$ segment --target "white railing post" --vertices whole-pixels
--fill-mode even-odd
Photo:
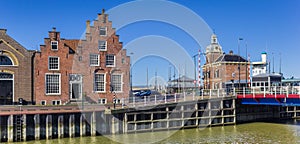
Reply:
[[[210,88],[210,92],[209,90],[210,93],[209,96],[210,100],[212,95],[212,90]]]
[[[157,104],[157,95],[155,95],[155,104]]]
[[[125,101],[123,97],[122,100],[122,108],[124,108]]]
[[[245,99],[245,87],[243,87],[243,96]]]
[[[147,103],[147,98],[148,97],[144,96],[144,105],[148,104]]]
[[[133,98],[133,105],[135,108],[135,95]]]
[[[233,95],[235,96],[236,95],[235,92],[235,88],[233,88]]]
[[[165,94],[165,103],[167,103],[167,94]]]
[[[217,96],[219,99],[219,88],[217,91]]]
[[[292,94],[294,94],[294,88],[292,86]]]
[[[183,95],[184,93],[184,101],[186,101],[186,93],[184,91]]]
[[[201,90],[202,94],[202,101],[204,97],[204,90],[203,89]]]
[[[174,95],[175,102],[177,102],[176,92]]]
[[[193,93],[193,100],[195,100],[195,90]]]

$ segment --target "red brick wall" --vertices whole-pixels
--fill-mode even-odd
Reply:
[[[74,65],[73,69],[75,73],[81,73],[84,75],[83,84],[84,82],[83,91],[87,96],[88,98],[93,100],[97,103],[99,98],[106,98],[108,102],[112,102],[113,97],[114,93],[111,93],[110,89],[111,81],[110,83],[111,74],[122,74],[123,82],[123,91],[116,94],[116,98],[120,99],[123,98],[128,98],[129,94],[130,87],[129,82],[130,75],[129,71],[130,67],[130,58],[126,54],[126,50],[122,49],[122,43],[119,42],[119,37],[115,34],[115,30],[112,27],[112,22],[108,21],[108,16],[105,14],[98,14],[98,20],[95,20],[93,26],[90,25],[88,20],[87,25],[86,40],[82,40],[79,45],[81,46],[77,50],[78,55],[75,56],[76,65]],[[106,81],[105,87],[105,92],[94,92],[94,73],[104,73]],[[100,66],[89,66],[89,54],[100,54]],[[115,67],[106,67],[106,54],[115,54],[116,63]],[[100,40],[107,41],[107,51],[98,51],[98,41]],[[99,36],[99,27],[107,27],[107,36]],[[82,58],[82,62],[78,61],[80,55]],[[103,22],[103,17],[106,22]],[[123,63],[121,62],[124,58]]]
[[[65,45],[67,41],[68,40],[60,39],[60,33],[58,32],[52,31],[50,32],[49,33],[49,38],[45,38],[44,41],[44,45],[40,45],[40,52],[36,54],[34,61],[34,75],[35,79],[34,83],[35,87],[35,94],[36,104],[40,104],[42,100],[46,100],[47,104],[52,104],[52,100],[61,100],[62,105],[63,104],[69,101],[69,74],[72,73],[73,55],[74,54],[69,54],[69,47]],[[59,73],[61,78],[61,94],[59,95],[46,95],[45,82],[45,75],[48,73]],[[49,70],[48,67],[48,57],[51,56],[55,56],[59,57],[60,67],[59,65],[59,70]],[[51,41],[58,41],[58,49],[57,51],[51,50]]]

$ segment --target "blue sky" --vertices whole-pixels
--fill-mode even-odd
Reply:
[[[281,52],[282,58],[282,71],[286,77],[294,76],[300,78],[300,68],[298,65],[300,50],[300,24],[299,20],[300,16],[300,0],[232,0],[228,1],[216,0],[178,0],[172,1],[188,8],[198,15],[213,29],[218,36],[221,45],[227,54],[230,49],[237,53],[238,41],[239,36],[244,39],[241,43],[241,55],[245,56],[245,46],[247,41],[248,52],[252,60],[260,60],[260,52],[267,51],[271,60],[274,55],[275,61],[275,71],[279,70],[279,55]],[[43,38],[48,37],[47,33],[52,27],[56,27],[61,33],[62,37],[72,39],[76,39],[80,38],[85,29],[85,20],[94,20],[103,7],[108,10],[128,1],[78,0],[71,1],[53,0],[28,0],[24,1],[16,0],[2,0],[0,7],[0,28],[5,28],[11,36],[28,49],[38,49],[39,45],[43,43]],[[160,35],[172,39],[185,48],[188,54],[192,56],[197,53],[199,47],[196,43],[187,33],[176,27],[165,23],[150,21],[146,21],[129,25],[117,31],[121,41],[126,45],[136,38],[149,35]],[[149,80],[153,77],[156,70],[158,76],[165,78],[167,81],[169,64],[168,60],[157,57],[147,57],[136,62],[133,68],[133,81],[134,85],[142,85],[146,83],[146,69],[149,68]]]

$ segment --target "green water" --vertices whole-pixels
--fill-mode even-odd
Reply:
[[[249,123],[247,124],[242,124],[234,126],[235,125],[220,127],[216,127],[201,129],[196,128],[192,129],[165,131],[143,133],[133,134],[129,134],[109,136],[86,137],[76,138],[70,138],[50,140],[32,141],[25,143],[28,144],[73,144],[77,143],[88,144],[107,144],[128,143],[132,144],[137,143],[165,143],[169,144],[190,143],[255,143],[271,143],[269,144],[284,143],[289,144],[300,143],[300,126],[294,125],[281,124],[269,123]]]

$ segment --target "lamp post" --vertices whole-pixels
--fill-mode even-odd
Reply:
[[[239,38],[238,41],[238,69],[239,77],[239,81],[238,88],[240,88],[240,41],[244,39],[243,38]]]
[[[197,54],[193,56],[194,62],[194,72],[195,72],[194,76],[194,80],[196,81],[197,78],[196,77],[196,72],[197,74],[196,67],[197,67],[196,64],[196,57],[199,55]],[[194,81],[194,86],[196,90],[196,82],[195,83]]]
[[[132,51],[130,54],[132,57],[130,59],[130,95],[133,96],[132,89],[132,59],[134,53]]]
[[[245,45],[246,49],[246,58],[245,56],[246,60],[246,79],[245,77],[246,81],[246,87],[248,87],[248,62],[251,62],[249,61],[248,60],[248,54],[247,50],[248,52],[247,47],[247,40]]]

